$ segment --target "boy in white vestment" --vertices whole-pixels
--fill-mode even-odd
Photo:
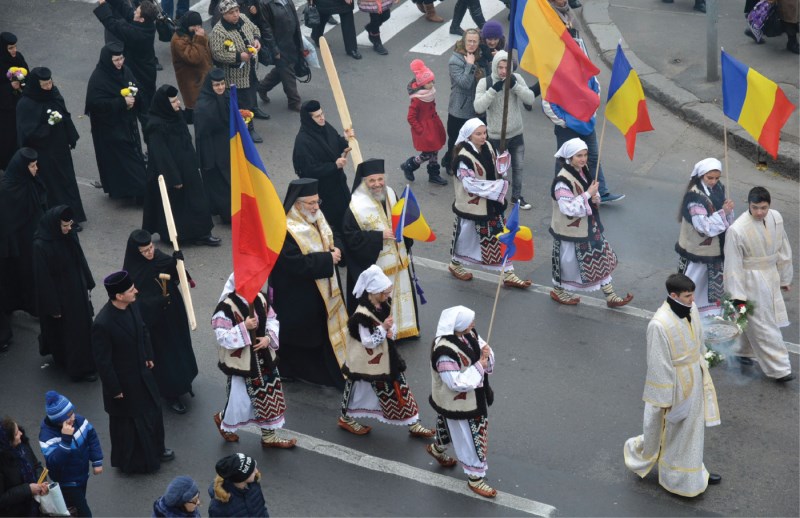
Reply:
[[[659,484],[670,492],[686,497],[694,497],[704,492],[709,484],[720,484],[721,477],[706,470],[703,462],[704,428],[721,424],[715,390],[704,356],[706,349],[703,342],[703,332],[700,315],[694,301],[695,282],[683,274],[675,273],[668,277],[666,285],[669,296],[654,315],[647,328],[647,374],[643,396],[645,402],[643,434],[626,440],[624,447],[624,462],[629,469],[643,478],[658,464]]]

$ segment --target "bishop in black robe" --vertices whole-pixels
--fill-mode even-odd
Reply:
[[[18,149],[16,131],[16,105],[21,97],[22,91],[21,83],[17,81],[12,82],[6,75],[10,67],[19,67],[30,70],[22,53],[16,50],[17,36],[9,32],[1,32],[0,37],[0,170],[5,170],[11,158]]]
[[[200,92],[194,111],[195,142],[204,186],[209,202],[209,208],[212,215],[219,215],[223,223],[231,224],[231,192],[229,106],[230,97],[225,84],[225,73],[220,69],[214,68],[207,74]],[[216,93],[214,87],[215,83],[221,86],[221,93]]]

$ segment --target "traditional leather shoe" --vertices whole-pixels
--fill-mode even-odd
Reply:
[[[261,441],[262,448],[268,448],[289,449],[294,448],[297,441],[296,437],[291,439],[280,439],[273,441]]]
[[[195,245],[207,246],[216,247],[221,246],[221,239],[209,234],[209,235],[203,238],[194,241]]]
[[[346,53],[353,58],[357,60],[358,60],[362,59],[362,55],[360,53],[357,49],[355,49]]]
[[[270,115],[265,112],[256,106],[252,111],[255,118],[263,120],[267,120],[271,118]]]
[[[472,491],[481,496],[488,498],[492,498],[496,497],[497,493],[495,489],[490,486],[481,478],[475,481],[470,479],[468,482],[468,486]]]
[[[349,422],[340,416],[337,423],[339,427],[353,434],[358,435],[366,435],[371,431],[371,427],[360,424],[354,421]]]
[[[626,305],[633,300],[634,296],[629,293],[624,298],[620,300],[612,301],[607,300],[607,307],[612,308],[617,308],[622,307]]]
[[[460,265],[455,266],[451,263],[448,267],[449,272],[456,278],[463,281],[468,281],[473,278],[473,274],[467,271]]]
[[[161,453],[160,458],[161,461],[164,462],[170,461],[174,459],[175,458],[175,454],[173,450],[168,448],[164,448],[166,449]]]
[[[720,484],[721,480],[721,475],[714,473],[709,473],[708,484],[711,485],[716,485]]]
[[[775,379],[775,381],[779,383],[783,383],[791,381],[795,379],[795,375],[792,373],[789,374],[780,378]]]
[[[529,280],[524,280],[515,275],[512,272],[509,276],[507,273],[503,281],[504,286],[516,288],[525,289],[531,286],[532,282]]]
[[[434,451],[432,443],[426,446],[426,450],[442,467],[453,467],[457,462],[455,459],[445,454],[444,452],[440,453]]]
[[[550,295],[551,299],[561,304],[566,305],[576,305],[580,303],[580,297],[572,297],[568,299],[564,299],[562,300],[554,290],[550,290]]]
[[[435,430],[426,428],[418,422],[410,426],[409,427],[409,434],[414,437],[425,438],[430,438],[434,437],[436,433]]]
[[[231,432],[226,431],[221,428],[221,418],[219,413],[214,413],[213,419],[216,425],[218,431],[223,438],[227,442],[238,442],[239,438],[238,434]]]
[[[169,408],[175,413],[181,415],[186,413],[188,409],[180,399],[177,398],[172,400],[168,400]]]

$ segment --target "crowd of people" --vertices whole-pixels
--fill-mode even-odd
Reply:
[[[301,380],[343,391],[337,426],[360,437],[372,431],[357,418],[405,426],[411,436],[429,440],[425,450],[443,467],[462,466],[470,490],[489,499],[498,494],[487,482],[488,410],[495,397],[489,382],[495,367],[494,351],[475,329],[475,310],[460,305],[442,310],[430,353],[432,427],[423,425],[397,342],[422,338],[417,307],[421,297],[409,238],[397,240],[392,228],[392,209],[399,197],[386,183],[387,167],[383,159],[370,158],[358,164],[352,186],[344,174],[354,130],[333,128],[318,100],[300,101],[294,64],[303,57],[297,13],[289,0],[211,2],[218,17],[207,37],[200,15],[178,0],[178,25],[170,43],[177,85],[157,85],[154,43],[160,8],[150,1],[100,0],[94,12],[106,31],[106,43],[87,85],[86,102],[102,189],[112,198],[127,198],[144,206],[141,227],[130,233],[120,270],[103,277],[108,300],[95,315],[90,295],[96,283],[77,236],[86,220],[70,154],[80,136],[48,67],[28,68],[12,33],[0,33],[2,65],[10,71],[0,79],[0,169],[0,346],[6,350],[12,335],[12,312],[20,310],[40,319],[39,353],[52,356],[74,381],[101,381],[111,447],[110,465],[126,473],[152,473],[176,455],[166,444],[161,405],[181,415],[198,373],[180,282],[183,252],[165,253],[155,247],[154,235],[170,242],[159,178],[163,177],[179,240],[196,245],[221,246],[212,232],[214,215],[230,224],[229,86],[237,85],[239,106],[253,142],[262,141],[251,120],[270,118],[258,105],[279,82],[300,124],[291,159],[297,176],[283,197],[288,232],[266,289],[251,302],[238,294],[233,273],[224,286],[210,322],[218,348],[218,368],[227,376],[226,399],[212,419],[223,441],[239,443],[241,427],[257,425],[262,448],[293,449],[298,439],[282,436],[287,408],[282,381]],[[666,283],[667,298],[649,325],[644,433],[625,442],[625,465],[643,477],[658,463],[660,483],[670,492],[693,497],[721,479],[702,465],[703,429],[720,423],[715,391],[703,355],[703,319],[719,314],[724,291],[736,304],[755,303],[756,310],[734,352],[743,366],[758,362],[765,375],[781,383],[794,379],[780,328],[789,324],[781,293],[792,285],[791,251],[781,217],[763,186],[749,191],[746,209],[738,218],[720,180],[723,166],[715,157],[696,163],[679,209],[678,270]],[[528,86],[505,51],[502,24],[482,19],[479,1],[459,0],[450,32],[461,35],[448,64],[451,88],[446,125],[435,112],[435,73],[420,60],[411,62],[408,120],[416,153],[399,166],[408,181],[425,161],[429,183],[446,186],[441,170],[452,176],[454,225],[448,270],[456,280],[471,281],[475,267],[499,274],[505,287],[524,290],[531,286],[503,256],[499,240],[510,208],[532,209],[524,197],[524,111],[539,94],[538,85]],[[611,280],[619,259],[605,237],[600,206],[624,198],[608,189],[598,157],[594,118],[581,122],[555,103],[541,102],[556,134],[555,173],[551,186],[552,301],[573,307],[582,301],[573,291],[602,290],[609,309],[631,303],[633,294],[617,295]],[[50,479],[60,484],[65,502],[79,516],[92,516],[85,494],[89,473],[102,474],[104,457],[96,431],[63,394],[47,391],[39,444]],[[20,424],[7,416],[0,427],[0,515],[37,515],[39,497],[49,493],[42,466]],[[255,459],[240,452],[219,460],[209,491],[211,516],[268,516]],[[200,490],[189,476],[179,476],[153,504],[153,516],[199,516]],[[352,2],[318,3],[323,29],[332,14],[340,14],[346,52],[357,60]],[[357,2],[370,16],[369,37],[376,53],[385,54],[378,29],[389,19],[390,3]],[[581,45],[567,0],[552,0],[552,6]],[[429,21],[442,23],[430,1],[416,3]],[[479,28],[460,29],[460,18],[468,8]],[[504,85],[510,83],[508,110],[504,117]],[[259,80],[258,64],[275,67]],[[676,378],[694,380],[673,391]],[[346,286],[341,285],[339,268],[347,268]],[[23,77],[11,73],[11,66],[27,70]],[[593,77],[589,85],[599,96],[599,82]],[[171,14],[172,1],[160,6]]]

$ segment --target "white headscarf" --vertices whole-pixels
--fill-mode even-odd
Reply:
[[[226,282],[222,292],[219,298],[218,302],[222,302],[231,293],[235,291],[235,284],[234,275],[232,272]]]
[[[717,170],[722,172],[722,164],[718,159],[714,158],[706,158],[696,163],[691,174],[691,178],[697,177],[697,176],[701,177],[711,171]]]
[[[363,295],[364,291],[368,293],[375,294],[383,292],[391,287],[392,283],[379,266],[373,264],[359,275],[352,294],[359,298]]]
[[[479,118],[475,117],[466,121],[459,131],[455,146],[462,142],[468,141],[469,137],[481,126],[485,126],[485,123]]]
[[[568,161],[579,152],[583,150],[589,150],[587,145],[581,138],[574,138],[565,142],[559,149],[553,157],[562,158]]]
[[[475,312],[467,307],[459,305],[446,309],[442,312],[437,326],[436,335],[437,339],[442,336],[451,335],[457,332],[464,332],[475,319]]]

